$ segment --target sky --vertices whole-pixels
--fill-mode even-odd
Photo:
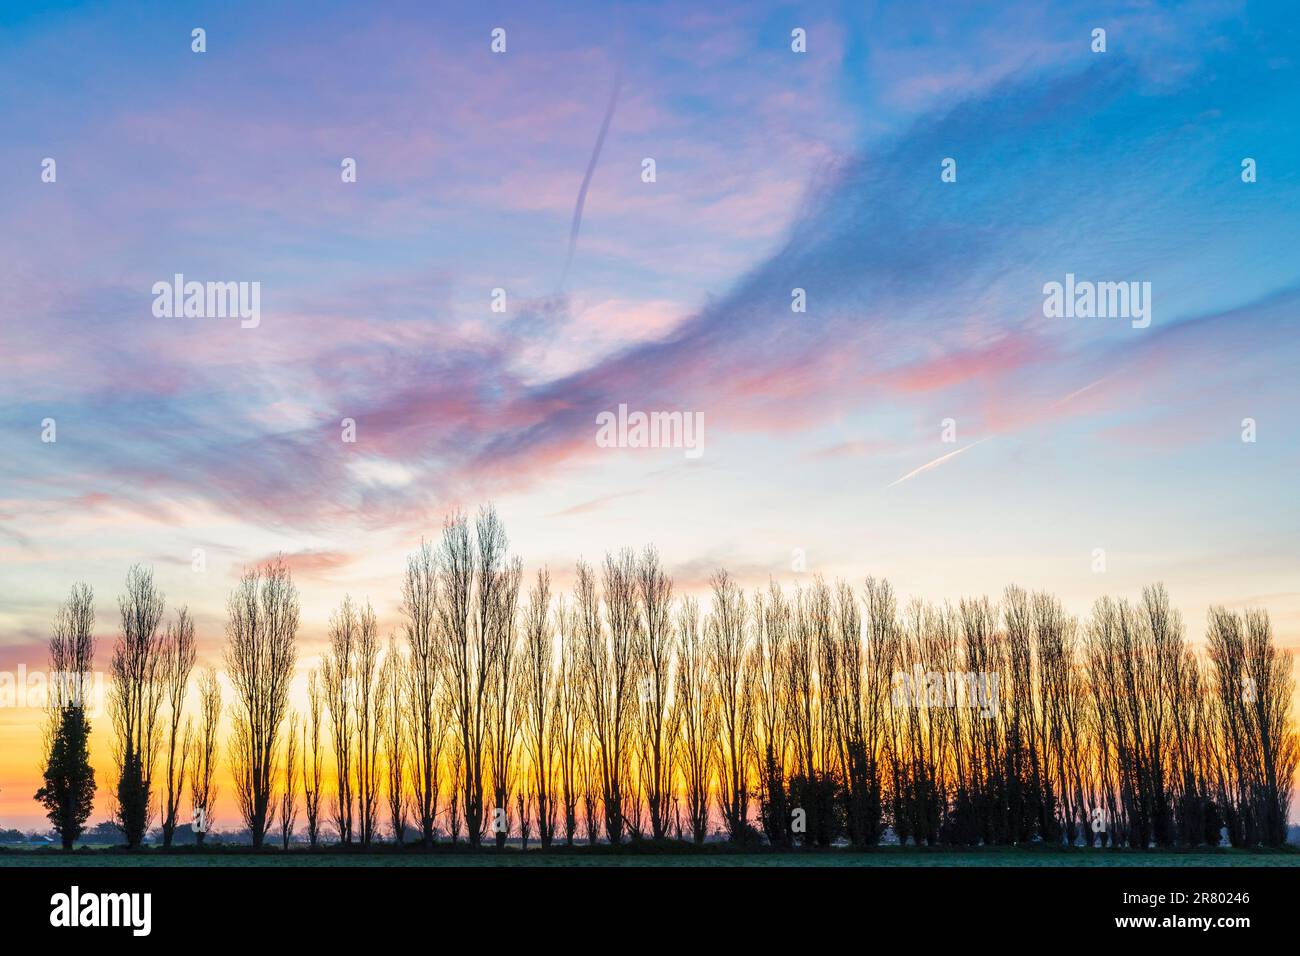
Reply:
[[[226,597],[244,567],[283,553],[303,594],[298,696],[342,596],[373,602],[384,634],[395,628],[403,559],[454,510],[494,502],[527,572],[545,565],[567,590],[575,560],[654,542],[682,594],[703,590],[713,569],[726,566],[745,586],[886,576],[901,594],[940,602],[1017,585],[1053,591],[1079,616],[1102,594],[1130,597],[1161,580],[1197,641],[1210,605],[1266,608],[1284,647],[1300,647],[1297,367],[1300,356],[1300,45],[1287,2],[985,3],[342,4],[0,3],[0,672],[43,669],[53,610],[77,580],[94,586],[101,668],[119,628],[115,599],[133,562],[152,566],[171,612],[184,603],[197,619],[200,663],[220,664]],[[37,827],[41,714],[0,708],[0,826]],[[620,407],[703,416],[703,452],[598,445],[597,416]],[[260,319],[155,316],[154,283],[186,280],[260,283]],[[1045,316],[1045,283],[1081,280],[1150,283],[1150,319]],[[110,773],[104,721],[95,733],[101,820]]]

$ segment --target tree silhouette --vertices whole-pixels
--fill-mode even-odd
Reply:
[[[35,793],[35,799],[42,804],[65,849],[70,849],[82,833],[91,812],[96,785],[89,759],[90,724],[86,717],[90,674],[94,653],[94,623],[93,590],[82,582],[72,587],[68,600],[57,608],[49,648],[53,684],[47,705],[49,709],[43,786]]]
[[[185,780],[186,766],[190,756],[192,740],[191,725],[187,722],[182,734],[180,730],[190,673],[194,665],[196,654],[193,622],[186,607],[182,607],[178,612],[176,621],[168,626],[161,648],[160,677],[169,711],[167,724],[165,780],[162,827],[164,846],[170,848],[177,823],[177,817]]]
[[[190,786],[196,844],[202,846],[213,821],[217,790],[214,780],[218,758],[217,739],[222,706],[220,686],[215,668],[209,666],[200,673],[198,681],[199,697],[199,723],[194,742],[194,754],[190,766]]]
[[[891,829],[898,842],[940,846],[1049,844],[1136,848],[1217,845],[1222,827],[1235,847],[1282,845],[1300,752],[1291,712],[1294,683],[1291,657],[1277,646],[1266,611],[1210,609],[1205,648],[1193,646],[1162,585],[1145,588],[1137,602],[1101,597],[1082,619],[1067,614],[1056,596],[1009,587],[995,600],[977,595],[939,606],[915,598],[901,607],[887,581],[869,577],[861,588],[819,578],[787,592],[775,580],[748,596],[724,569],[711,576],[706,611],[690,593],[679,597],[653,548],[607,553],[600,571],[579,560],[571,596],[552,597],[550,574],[542,568],[521,607],[521,560],[508,557],[505,530],[491,507],[447,518],[438,548],[425,544],[408,559],[402,584],[401,631],[380,648],[375,611],[345,598],[333,616],[322,670],[308,674],[306,718],[280,739],[296,657],[298,595],[282,562],[247,571],[228,601],[226,665],[235,692],[228,743],[241,817],[259,846],[277,815],[286,847],[296,818],[299,764],[311,845],[318,843],[325,714],[335,758],[334,804],[340,842],[373,842],[383,800],[394,841],[403,841],[410,813],[426,847],[437,841],[441,817],[453,842],[464,832],[474,847],[493,823],[499,848],[515,824],[523,843],[587,842],[685,838],[698,845],[717,832],[740,844],[763,838],[774,846],[877,845]],[[162,598],[145,569],[133,567],[120,606],[124,626],[114,654],[111,706],[118,768],[117,818],[133,847],[147,830],[154,757],[165,741],[164,843],[175,826],[180,782],[188,768],[195,815],[211,823],[221,693],[214,669],[201,674],[198,726],[179,731],[193,652],[193,627],[184,609],[161,637]],[[56,682],[47,737],[45,784],[36,795],[68,847],[80,836],[94,794],[84,704],[93,643],[92,592],[79,584],[56,616],[50,656],[55,672],[82,676]],[[170,719],[160,736],[154,726],[164,698]]]
[[[118,599],[121,621],[121,632],[114,650],[111,668],[113,681],[109,702],[114,731],[114,754],[118,765],[117,817],[129,847],[139,847],[148,829],[152,807],[154,763],[158,750],[157,717],[165,692],[162,637],[158,630],[164,607],[163,595],[155,587],[151,570],[136,564],[128,573],[125,592]]]
[[[299,616],[298,593],[282,560],[246,572],[228,601],[226,664],[236,697],[231,709],[233,732],[229,748],[239,810],[255,847],[261,847],[273,821],[278,747],[281,725],[288,711],[288,690],[296,659],[296,638]]]
[[[45,808],[52,826],[61,838],[63,849],[68,850],[81,835],[92,810],[95,787],[94,773],[89,761],[88,745],[90,726],[82,708],[71,706],[60,710],[50,746],[44,777],[44,783],[34,797]]]

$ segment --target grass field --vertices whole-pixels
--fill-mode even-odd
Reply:
[[[749,852],[720,848],[701,851],[645,852],[582,848],[569,852],[436,850],[429,854],[410,849],[402,852],[266,851],[256,853],[244,848],[214,848],[199,852],[191,850],[126,852],[120,849],[81,849],[67,854],[45,848],[0,849],[0,867],[86,866],[92,867],[518,867],[1076,867],[1300,867],[1300,850],[1258,851],[1236,849],[1161,851],[1011,848],[935,849],[883,847],[869,851],[831,850],[799,852]]]

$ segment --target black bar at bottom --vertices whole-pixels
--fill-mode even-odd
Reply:
[[[1196,936],[1229,944],[1241,934],[1278,933],[1295,926],[1296,867],[1194,868],[776,867],[681,866],[453,867],[318,866],[244,867],[238,866],[0,867],[0,912],[7,943],[35,934],[90,943],[100,939],[129,945],[147,940],[203,941],[216,945],[262,941],[311,942],[375,941],[387,934],[487,933],[483,941],[603,933],[611,949],[650,940],[666,928],[679,940],[763,944],[839,931],[863,934],[861,942],[903,930],[931,942],[994,939],[1002,937],[1084,940],[1128,936],[1173,942]],[[147,938],[129,924],[116,927],[55,926],[73,906],[73,886],[83,908],[89,894],[149,894]],[[131,903],[142,916],[143,897],[106,903],[105,921]]]

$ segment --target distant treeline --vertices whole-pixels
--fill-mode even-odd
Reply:
[[[300,820],[312,846],[329,834],[342,842],[523,839],[524,845],[676,838],[702,843],[717,828],[736,843],[875,846],[890,826],[900,841],[927,845],[1076,844],[1142,847],[1216,845],[1223,830],[1234,847],[1283,844],[1297,759],[1290,658],[1276,647],[1266,612],[1210,609],[1204,650],[1193,650],[1162,586],[1147,588],[1136,603],[1102,597],[1085,621],[1069,616],[1055,597],[1010,586],[997,603],[981,597],[939,607],[915,600],[900,608],[888,583],[869,577],[861,589],[816,579],[790,593],[775,583],[747,595],[724,570],[713,575],[707,610],[692,597],[677,597],[654,548],[607,555],[599,570],[579,561],[572,595],[554,594],[545,569],[527,587],[494,509],[447,520],[440,539],[410,555],[402,578],[400,631],[381,641],[374,611],[345,596],[331,618],[328,649],[309,677],[306,708],[294,713],[288,695],[297,660],[298,593],[282,561],[247,571],[227,602],[225,674],[233,690],[224,755],[217,744],[223,692],[212,668],[199,674],[198,711],[185,712],[194,655],[194,624],[184,607],[164,626],[164,600],[147,569],[130,569],[111,668],[115,817],[129,845],[138,846],[156,817],[168,846],[179,823],[212,827],[217,760],[230,760],[241,821],[258,846],[272,833],[286,846]],[[51,705],[43,802],[68,847],[85,825],[95,787],[86,744],[90,728],[77,688]],[[87,674],[94,654],[93,594],[78,584],[55,618],[50,667],[61,674]]]

